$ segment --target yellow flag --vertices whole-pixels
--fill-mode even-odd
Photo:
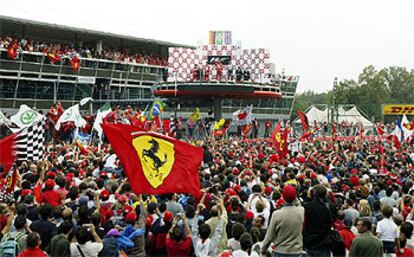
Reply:
[[[221,127],[223,127],[225,123],[225,119],[223,118],[221,119],[217,122],[216,122],[214,126],[214,130],[219,130],[223,128]]]
[[[194,122],[195,122],[201,119],[201,113],[199,108],[197,107],[193,113],[191,114],[190,119]]]

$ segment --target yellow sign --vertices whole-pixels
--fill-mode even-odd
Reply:
[[[386,115],[404,115],[402,114],[414,115],[414,104],[388,104],[383,106],[383,114]]]
[[[155,189],[162,185],[164,180],[170,173],[172,169],[175,159],[175,153],[174,144],[163,139],[147,135],[143,135],[133,139],[132,143],[139,157],[144,175],[153,188]]]

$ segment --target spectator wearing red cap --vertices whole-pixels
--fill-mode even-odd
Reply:
[[[301,206],[294,206],[293,203],[296,198],[296,190],[293,186],[286,185],[283,190],[283,198],[287,203],[280,209],[274,212],[272,215],[269,227],[262,245],[261,250],[262,254],[266,254],[268,247],[272,242],[275,246],[275,251],[276,256],[279,254],[293,256],[301,256],[303,249],[302,231],[304,222],[304,208]]]
[[[165,211],[163,217],[159,214],[158,217],[153,224],[151,228],[151,231],[153,234],[152,238],[149,240],[153,241],[150,243],[151,245],[149,250],[151,254],[151,255],[160,256],[166,256],[167,252],[165,247],[167,234],[170,229],[171,229],[173,220],[174,219],[173,214],[169,211]]]
[[[140,194],[136,199],[140,204],[136,207],[137,209],[133,210],[128,213],[125,218],[127,225],[124,229],[122,235],[127,236],[134,242],[134,246],[126,250],[125,251],[128,256],[145,256],[145,230],[147,215],[147,210]],[[137,211],[139,207],[139,215],[137,215]]]
[[[44,191],[41,195],[42,202],[50,204],[52,207],[56,207],[61,205],[62,203],[62,199],[61,195],[54,190],[55,182],[51,179],[47,179],[45,183]]]

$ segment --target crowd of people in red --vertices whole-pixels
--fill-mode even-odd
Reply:
[[[56,54],[64,54],[70,52],[77,52],[81,57],[90,58],[103,59],[126,63],[147,64],[152,65],[167,66],[168,62],[167,58],[154,54],[124,50],[114,49],[103,49],[97,52],[96,47],[87,46],[81,43],[76,48],[74,43],[55,43],[43,41],[37,41],[27,38],[17,38],[9,36],[5,37],[0,37],[0,48],[8,48],[10,44],[18,46],[21,50],[29,52],[38,52]]]
[[[12,199],[0,201],[0,256],[12,252],[20,257],[33,256],[71,257],[102,256],[235,256],[291,256],[380,256],[385,253],[400,256],[413,256],[414,192],[414,143],[404,142],[402,148],[397,148],[389,141],[357,136],[354,141],[326,141],[310,140],[301,142],[299,147],[290,147],[289,155],[281,159],[269,138],[248,139],[237,137],[208,138],[197,143],[204,148],[204,160],[199,172],[201,189],[198,195],[175,194],[157,195],[139,195],[134,193],[119,161],[108,142],[99,147],[93,143],[81,150],[76,143],[51,139],[47,142],[45,159],[35,162],[23,161],[17,162],[18,178]],[[63,110],[55,105],[48,114],[53,121]],[[0,184],[4,184],[7,172],[3,171]],[[130,112],[124,109],[125,116]]]

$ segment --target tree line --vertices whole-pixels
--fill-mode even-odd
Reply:
[[[300,109],[304,111],[313,104],[327,104],[332,105],[334,101],[334,95],[336,99],[336,104],[354,104],[360,109],[367,114],[369,119],[375,118],[376,122],[381,119],[381,105],[388,103],[414,104],[414,70],[408,70],[403,67],[398,67],[394,66],[377,70],[374,66],[370,65],[363,69],[357,80],[353,79],[345,79],[338,82],[336,88],[323,93],[317,93],[311,90],[306,91],[296,95],[292,115],[295,119],[297,115],[296,110]]]

